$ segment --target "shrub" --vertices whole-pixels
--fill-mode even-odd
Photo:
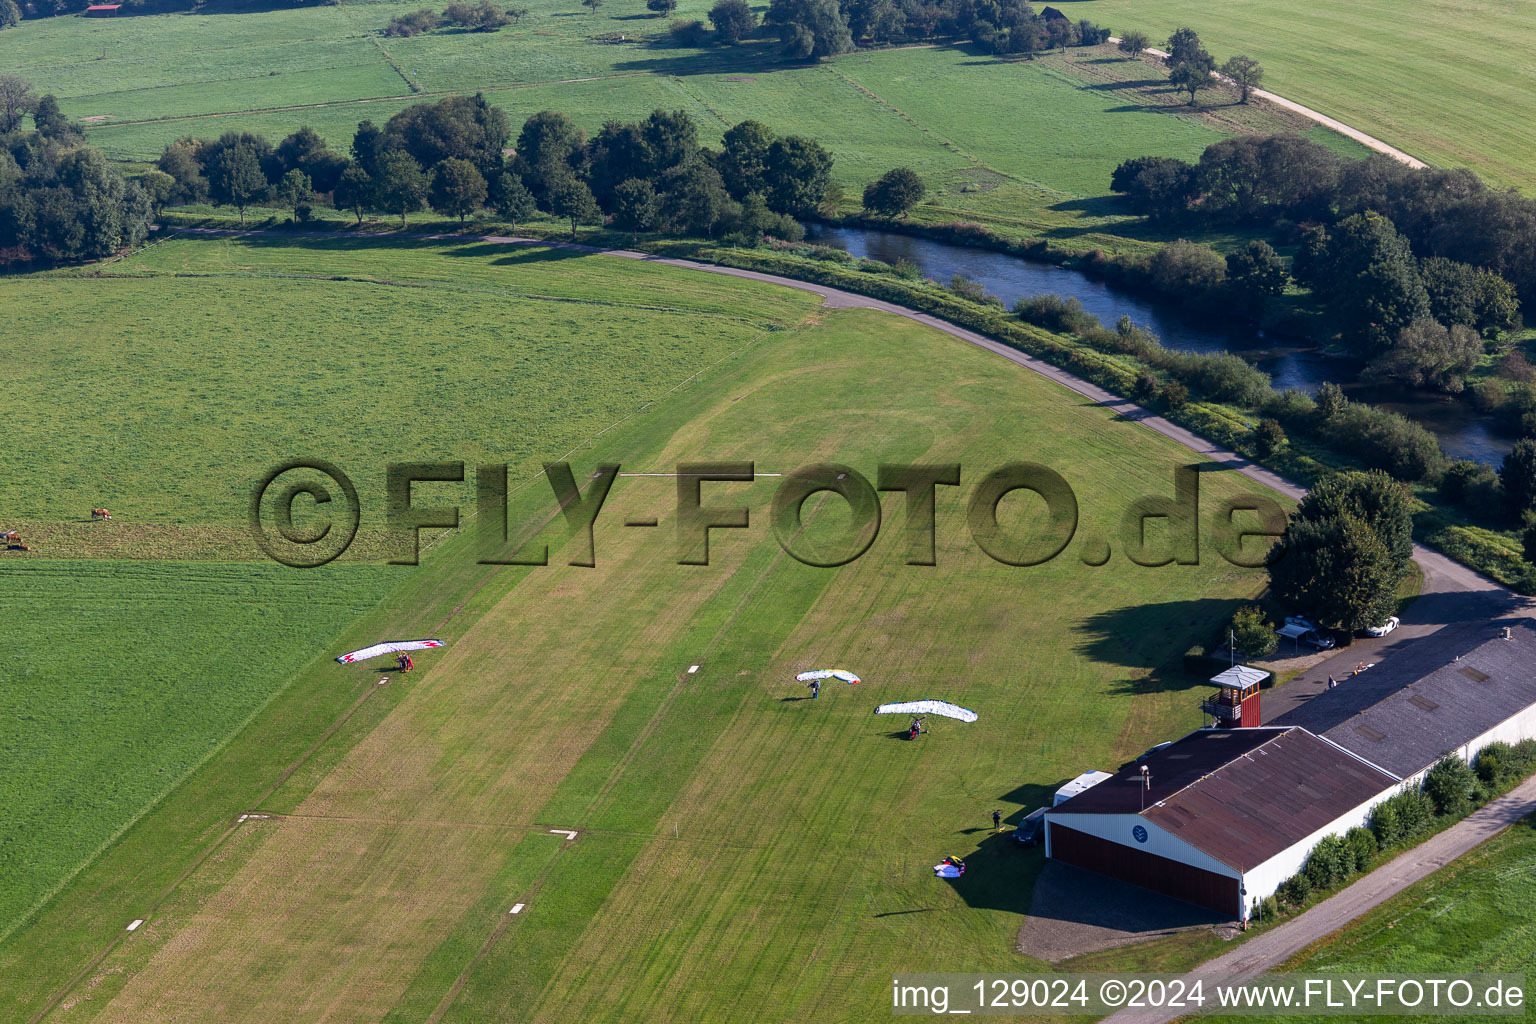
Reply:
[[[1022,320],[1059,333],[1080,333],[1090,328],[1100,326],[1098,320],[1084,309],[1080,301],[1075,297],[1066,298],[1054,293],[1046,293],[1019,299],[1012,309]]]
[[[1441,478],[1438,490],[1439,497],[1446,502],[1463,506],[1471,510],[1486,514],[1491,510],[1501,509],[1505,503],[1497,472],[1489,464],[1468,460],[1458,460],[1449,466]]]
[[[962,273],[957,273],[951,277],[947,287],[953,293],[963,298],[978,302],[1001,302],[994,297],[989,296],[982,284],[971,277]]]
[[[439,16],[435,11],[425,8],[417,11],[398,16],[391,20],[383,31],[385,36],[397,38],[407,38],[435,29],[439,23]]]
[[[1171,361],[1171,369],[1187,382],[1212,399],[1246,405],[1258,405],[1270,392],[1270,377],[1249,364],[1240,357],[1230,353],[1176,353]]]
[[[1352,856],[1347,857],[1343,841],[1339,836],[1325,836],[1310,852],[1302,872],[1314,889],[1329,888],[1345,880],[1352,871],[1353,863]]]
[[[1312,886],[1305,873],[1299,873],[1280,885],[1277,894],[1280,900],[1292,907],[1297,908],[1301,907],[1312,892]]]
[[[1226,259],[1208,247],[1180,239],[1164,246],[1147,261],[1147,272],[1151,283],[1160,291],[1171,296],[1188,299],[1198,299],[1222,286],[1226,273]]]
[[[1507,379],[1523,383],[1529,383],[1536,379],[1536,370],[1520,350],[1511,350],[1499,361],[1498,370],[1499,375]]]
[[[1448,815],[1461,815],[1468,809],[1475,790],[1476,777],[1470,766],[1457,755],[1451,754],[1444,757],[1432,767],[1426,775],[1423,786],[1424,791],[1433,803],[1438,813]]]
[[[1287,437],[1279,421],[1273,418],[1262,419],[1254,431],[1253,442],[1256,450],[1262,459],[1272,455],[1286,443]]]
[[[1434,806],[1423,791],[1415,789],[1401,793],[1377,805],[1372,811],[1368,826],[1376,838],[1379,847],[1385,849],[1398,843],[1413,839],[1427,830],[1433,818]]]
[[[1366,827],[1356,827],[1349,830],[1344,837],[1344,846],[1347,857],[1353,864],[1353,871],[1357,872],[1365,870],[1378,851],[1378,846],[1375,836]]]
[[[704,47],[710,40],[710,32],[700,19],[673,19],[669,27],[669,34],[678,45],[690,47]]]
[[[1168,381],[1162,388],[1161,396],[1164,403],[1172,410],[1182,409],[1189,401],[1189,389],[1178,380]]]
[[[1262,899],[1258,905],[1258,915],[1261,920],[1275,919],[1279,917],[1280,913],[1279,905],[1274,895]]]
[[[892,272],[902,280],[913,281],[920,280],[922,276],[921,269],[913,262],[904,257],[899,257],[892,266]]]

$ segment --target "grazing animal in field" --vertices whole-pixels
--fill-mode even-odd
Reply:
[[[111,520],[113,515],[105,508],[91,510],[91,517],[92,521],[101,520]]]

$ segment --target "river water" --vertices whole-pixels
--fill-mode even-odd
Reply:
[[[806,225],[806,241],[842,248],[854,255],[892,263],[904,258],[917,266],[924,275],[946,283],[955,273],[968,275],[1010,306],[1019,298],[1048,292],[1074,297],[1106,326],[1112,326],[1122,314],[1156,333],[1166,346],[1180,351],[1236,353],[1268,373],[1277,389],[1294,387],[1312,394],[1324,381],[1335,380],[1352,396],[1407,415],[1434,433],[1449,456],[1497,463],[1512,446],[1512,440],[1495,436],[1468,403],[1447,396],[1372,392],[1356,381],[1361,364],[1354,360],[1326,355],[1314,346],[1290,338],[1270,337],[1248,326],[1227,331],[1193,319],[1164,304],[1091,278],[1078,271],[1007,254],[873,229],[811,224]]]

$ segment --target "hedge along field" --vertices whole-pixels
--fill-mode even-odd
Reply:
[[[1435,165],[1472,167],[1496,184],[1536,190],[1536,167],[1529,157],[1536,145],[1536,127],[1528,113],[1536,79],[1529,43],[1536,37],[1536,7],[1522,0],[1419,0],[1408,9],[1396,0],[1360,0],[1348,3],[1313,0],[1285,3],[1256,3],[1245,0],[1092,0],[1073,5],[1073,14],[1108,23],[1116,31],[1143,30],[1159,45],[1177,26],[1193,26],[1219,62],[1237,51],[1256,57],[1266,68],[1265,88],[1324,112]]]
[[[250,491],[271,467],[295,458],[325,458],[353,477],[363,500],[365,530],[381,522],[386,462],[428,460],[505,461],[521,479],[719,360],[800,319],[816,299],[789,289],[544,248],[388,238],[244,238],[169,240],[111,266],[113,277],[64,273],[0,280],[0,295],[14,326],[0,381],[11,398],[7,444],[0,452],[4,525],[42,538],[32,557],[84,553],[140,557],[261,558],[245,529]],[[113,510],[112,523],[81,522],[97,506]],[[472,482],[437,489],[473,502]]]
[[[407,570],[382,566],[335,566],[312,572],[248,564],[50,560],[0,562],[0,621],[5,623],[4,669],[0,673],[0,859],[0,937],[149,806],[160,799],[234,733],[308,661],[333,654],[327,645],[341,629],[379,601]]]
[[[676,481],[629,477],[616,482],[597,529],[597,567],[507,570],[491,604],[368,731],[346,736],[259,808],[276,815],[201,869],[95,972],[89,999],[66,998],[59,1020],[135,1021],[158,1015],[227,1021],[311,1020],[320,1006],[339,1019],[404,1020],[484,1021],[519,1006],[530,1019],[736,1019],[772,1004],[792,1019],[839,1020],[886,997],[889,969],[1018,968],[1013,935],[1040,860],[982,829],[993,806],[1014,820],[1088,765],[1107,766],[1201,721],[1178,658],[1190,641],[1261,589],[1264,574],[1219,562],[1148,570],[1123,557],[1118,520],[1136,497],[1172,493],[1172,472],[1190,453],[1015,365],[922,326],[867,310],[827,311],[728,362],[579,453],[578,479],[604,460],[657,472],[691,459],[753,459],[764,473],[829,459],[871,474],[880,461],[961,461],[965,487],[939,489],[937,566],[906,566],[903,499],[886,496],[882,532],[865,556],[836,570],[807,567],[783,554],[766,520],[777,479],[708,489],[707,502],[749,506],[749,529],[714,533],[709,567],[678,566],[673,531]],[[977,550],[964,523],[970,486],[1011,459],[1037,459],[1067,476],[1081,505],[1078,539],[1059,559],[1027,570],[1000,566]],[[974,726],[941,721],[915,745],[893,738],[905,722],[872,717],[878,701],[947,696],[981,713]],[[865,681],[808,699],[794,672],[828,663],[856,669]],[[829,546],[846,520],[836,500],[812,506],[810,542]],[[0,983],[0,1000],[68,967],[36,958]],[[1205,501],[1258,490],[1244,476],[1202,473]],[[1078,546],[1094,536],[1110,537],[1117,555],[1104,567],[1084,566]],[[947,853],[973,865],[960,886],[933,879],[930,866]],[[1035,524],[1036,509],[1016,497],[1001,512],[1008,530]],[[660,531],[625,529],[629,516],[658,515]],[[50,915],[17,941],[45,944]],[[574,843],[547,834],[550,827],[583,829]]]

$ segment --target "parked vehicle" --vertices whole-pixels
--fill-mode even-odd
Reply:
[[[1283,623],[1288,626],[1298,626],[1310,631],[1321,633],[1322,627],[1315,621],[1306,616],[1297,615],[1293,616],[1287,616]]]
[[[1042,807],[1030,812],[1020,823],[1012,834],[1013,841],[1024,846],[1033,846],[1038,844],[1044,830],[1046,808]]]
[[[1334,649],[1335,645],[1334,639],[1327,634],[1314,630],[1304,634],[1299,638],[1301,643],[1315,650],[1321,651]]]
[[[1392,616],[1383,624],[1366,628],[1365,632],[1372,637],[1381,637],[1386,635],[1395,630],[1400,625],[1400,621],[1398,617]]]

